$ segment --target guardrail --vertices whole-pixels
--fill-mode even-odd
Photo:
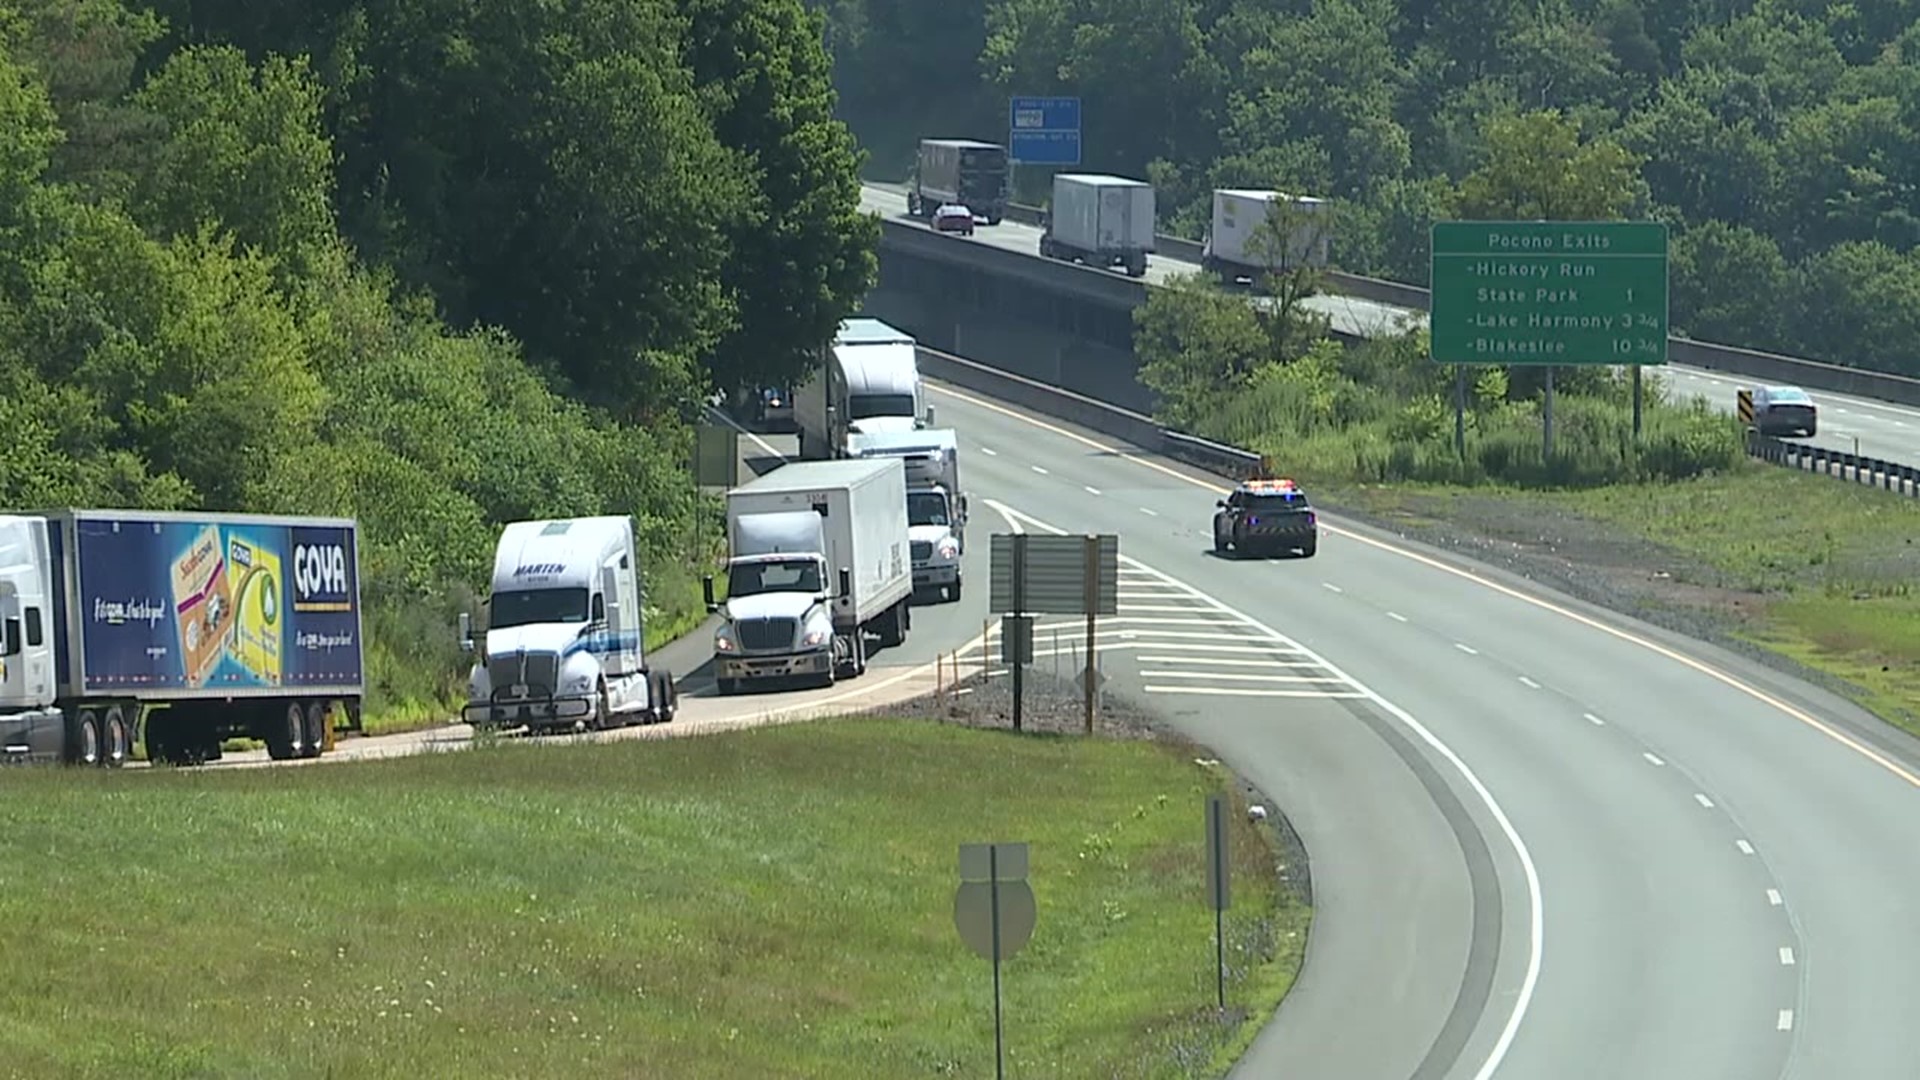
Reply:
[[[1168,428],[1146,415],[1004,371],[986,364],[920,345],[918,351],[922,372],[928,377],[1002,400],[1133,444],[1142,450],[1185,462],[1226,478],[1242,479],[1264,459],[1257,453]],[[1779,466],[1798,469],[1920,498],[1920,467],[1785,441],[1749,432],[1746,448],[1748,455]]]
[[[1761,381],[1802,387],[1909,405],[1920,405],[1920,379],[1680,337],[1669,337],[1669,359],[1676,364],[1727,372]],[[1380,303],[1422,311],[1430,310],[1431,291],[1420,286],[1329,270],[1326,278],[1335,291]],[[1198,242],[1168,235],[1156,235],[1156,253],[1197,265],[1204,245]],[[1008,205],[1007,219],[1038,226],[1045,212],[1041,208],[1018,204]]]
[[[1790,442],[1749,432],[1746,450],[1750,456],[1784,467],[1818,473],[1872,487],[1878,487],[1910,497],[1920,497],[1920,468],[1846,452]]]

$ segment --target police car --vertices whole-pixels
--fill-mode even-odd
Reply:
[[[1313,557],[1317,548],[1317,516],[1304,493],[1294,481],[1284,478],[1256,478],[1242,482],[1227,498],[1219,501],[1213,527],[1213,548],[1217,554],[1258,555],[1297,551],[1304,557]]]

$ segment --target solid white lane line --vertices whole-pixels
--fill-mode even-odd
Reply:
[[[1197,657],[1155,656],[1142,655],[1136,658],[1143,663],[1163,663],[1184,664],[1198,662],[1211,666],[1275,668],[1283,669],[1302,668],[1311,669],[1319,666],[1310,661],[1262,660],[1250,660],[1221,657]]]
[[[1544,906],[1541,881],[1530,850],[1501,805],[1468,764],[1447,744],[1411,714],[1359,682],[1315,652],[1243,612],[1175,578],[1123,554],[1120,562],[1154,573],[1171,582],[1186,585],[1193,595],[1212,601],[1224,614],[1238,617],[1324,666],[1358,692],[1352,696],[1365,699],[1397,720],[1449,763],[1481,800],[1513,850],[1523,872],[1527,896],[1528,955],[1519,988],[1513,993],[1511,1011],[1495,1042],[1472,1080],[1491,1080],[1508,1053],[1524,1021],[1539,982],[1544,941]],[[1031,523],[1063,536],[1066,532],[1000,504],[990,501],[996,510],[1009,517],[1019,515]],[[1250,695],[1299,695],[1296,691],[1240,691]],[[1228,693],[1217,689],[1205,693]]]
[[[1286,690],[1250,689],[1201,686],[1181,686],[1148,684],[1143,686],[1144,692],[1204,696],[1266,697],[1326,699],[1367,699],[1368,694],[1352,691]]]
[[[1139,672],[1143,678],[1160,678],[1210,680],[1224,680],[1246,682],[1263,682],[1293,684],[1333,683],[1344,685],[1337,676],[1266,675],[1225,672],[1170,670],[1151,670]]]

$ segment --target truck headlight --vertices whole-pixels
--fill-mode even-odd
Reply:
[[[729,634],[724,631],[716,632],[714,643],[714,648],[717,653],[730,653],[736,651],[735,643]]]
[[[938,556],[944,560],[950,560],[956,558],[959,553],[959,547],[957,542],[951,538],[940,541],[937,548]]]
[[[830,627],[815,627],[806,632],[802,640],[803,647],[816,647],[825,643],[831,635]]]
[[[563,686],[562,693],[568,695],[585,694],[591,691],[594,680],[593,674],[588,673],[568,675],[562,680]]]

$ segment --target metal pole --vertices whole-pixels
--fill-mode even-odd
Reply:
[[[1099,598],[1099,561],[1100,543],[1098,535],[1088,534],[1085,538],[1084,553],[1084,604],[1086,612],[1086,663],[1084,679],[1084,716],[1085,734],[1092,735],[1095,729],[1096,697],[1095,673],[1096,669],[1096,617]]]
[[[1554,367],[1548,366],[1545,373],[1544,422],[1544,439],[1543,464],[1550,465],[1554,444],[1554,431],[1553,412],[1555,392],[1554,387]]]
[[[1216,974],[1218,1008],[1224,1012],[1224,978],[1223,911],[1216,907]]]
[[[1642,432],[1643,400],[1642,367],[1637,364],[1632,367],[1632,392],[1633,396],[1632,407],[1633,434],[1637,441]]]
[[[1465,459],[1464,430],[1464,416],[1467,393],[1466,380],[1466,364],[1456,364],[1455,407],[1455,444],[1457,456]]]
[[[1026,533],[1015,533],[1012,539],[1013,565],[1012,600],[1016,614],[1025,616],[1027,603],[1026,580],[1028,546]],[[1012,724],[1015,731],[1023,731],[1024,655],[1022,651],[1027,642],[1025,633],[1018,633],[1012,652],[1013,705]]]
[[[1004,1047],[1001,990],[1001,943],[1000,908],[998,894],[997,845],[989,845],[991,921],[992,929],[993,975],[996,1058],[996,1080],[1004,1080]]]

